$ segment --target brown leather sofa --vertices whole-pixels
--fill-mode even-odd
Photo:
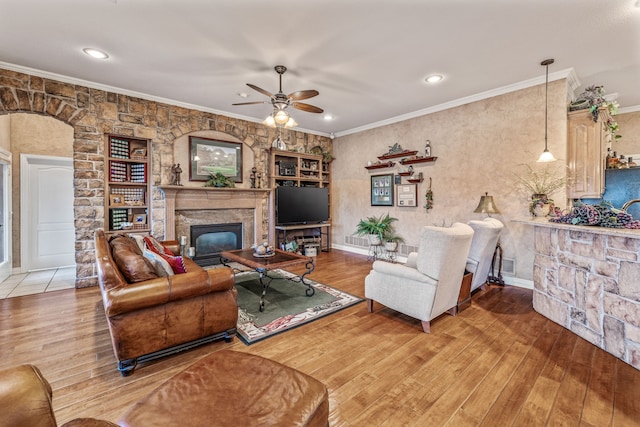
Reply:
[[[81,427],[228,426],[292,426],[323,427],[328,426],[329,404],[327,388],[322,383],[308,375],[274,361],[248,353],[226,350],[221,350],[208,355],[168,380],[131,407],[120,418],[117,424],[91,418],[81,418],[65,423],[63,427]],[[0,371],[0,427],[57,427],[52,405],[52,388],[36,366],[30,365],[22,365]]]
[[[232,340],[235,335],[238,315],[237,297],[232,270],[226,267],[208,270],[203,269],[190,259],[185,257],[184,262],[187,272],[166,277],[154,277],[133,283],[128,282],[122,270],[130,277],[131,270],[143,269],[143,263],[131,253],[133,261],[122,261],[122,256],[117,256],[118,262],[114,261],[111,244],[107,240],[103,229],[95,232],[95,246],[98,276],[106,316],[119,371],[124,376],[131,374],[138,363],[171,354],[219,339]],[[168,248],[177,252],[177,242]]]

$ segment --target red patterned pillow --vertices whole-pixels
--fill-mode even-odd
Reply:
[[[165,247],[153,237],[151,236],[145,236],[144,239],[144,243],[145,241],[147,247],[155,252],[159,254],[164,254],[172,256],[174,255],[172,251],[171,251]]]
[[[161,257],[167,261],[173,270],[175,274],[181,274],[187,272],[185,264],[182,256],[178,256],[159,254]]]
[[[187,272],[185,264],[182,256],[174,256],[172,252],[159,243],[155,238],[151,237],[145,237],[145,242],[149,250],[156,253],[169,263],[174,273],[177,274],[185,273]]]

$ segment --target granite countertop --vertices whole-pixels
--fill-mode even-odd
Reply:
[[[527,218],[514,219],[513,222],[549,228],[563,229],[582,232],[587,232],[597,234],[618,236],[636,238],[640,239],[640,229],[612,228],[582,225],[574,225],[563,223],[557,223],[551,222],[546,218],[540,218],[531,217]]]

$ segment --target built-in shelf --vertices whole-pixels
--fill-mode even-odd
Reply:
[[[412,156],[417,154],[417,151],[405,151],[397,153],[386,154],[379,156],[378,157],[379,160],[385,160]]]
[[[392,167],[396,164],[393,162],[389,161],[387,162],[378,164],[374,164],[369,166],[365,166],[366,169],[371,170],[376,169],[380,169]]]
[[[409,159],[402,159],[399,164],[406,165],[413,164],[430,162],[434,162],[437,158],[438,157],[417,157],[419,158]]]

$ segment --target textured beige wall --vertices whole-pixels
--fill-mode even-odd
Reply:
[[[528,202],[530,194],[517,192],[514,183],[514,174],[523,172],[525,162],[535,168],[542,167],[535,162],[544,147],[544,84],[519,91],[335,139],[333,147],[336,159],[332,165],[332,237],[335,244],[344,244],[344,238],[353,233],[360,218],[388,212],[399,219],[396,229],[409,245],[417,245],[420,226],[449,224],[484,218],[484,215],[472,213],[483,194],[489,192],[502,214],[494,216],[506,224],[501,239],[505,258],[516,259],[516,277],[525,280],[532,280],[533,256],[533,230],[527,226],[510,222],[515,218],[529,217]],[[376,156],[386,153],[391,145],[398,142],[404,149],[417,149],[422,153],[427,138],[431,141],[433,155],[439,157],[435,162],[415,165],[415,172],[423,172],[425,181],[418,185],[419,207],[370,207],[370,175],[400,172],[399,164],[390,169],[366,170],[367,161],[377,161]],[[549,149],[560,161],[552,166],[564,170],[566,156],[567,124],[566,106],[567,88],[565,79],[549,84]],[[424,210],[424,198],[430,176],[433,180],[434,208],[429,211]],[[564,207],[566,203],[566,192],[553,194],[557,204]]]
[[[0,148],[10,152],[10,118],[7,114],[3,116],[0,116]]]
[[[15,113],[1,117],[10,117],[10,137],[12,157],[12,208],[13,212],[12,231],[12,245],[13,267],[19,267],[21,262],[20,255],[21,246],[20,223],[21,207],[20,190],[20,158],[20,154],[40,155],[73,158],[73,128],[57,119],[50,117],[33,114]]]
[[[618,154],[623,154],[626,156],[640,154],[640,112],[634,112],[630,113],[620,114],[614,116],[619,126],[619,132],[622,137],[616,142],[612,144],[612,151],[616,151]],[[634,158],[634,160],[637,164],[640,160],[640,157]]]

